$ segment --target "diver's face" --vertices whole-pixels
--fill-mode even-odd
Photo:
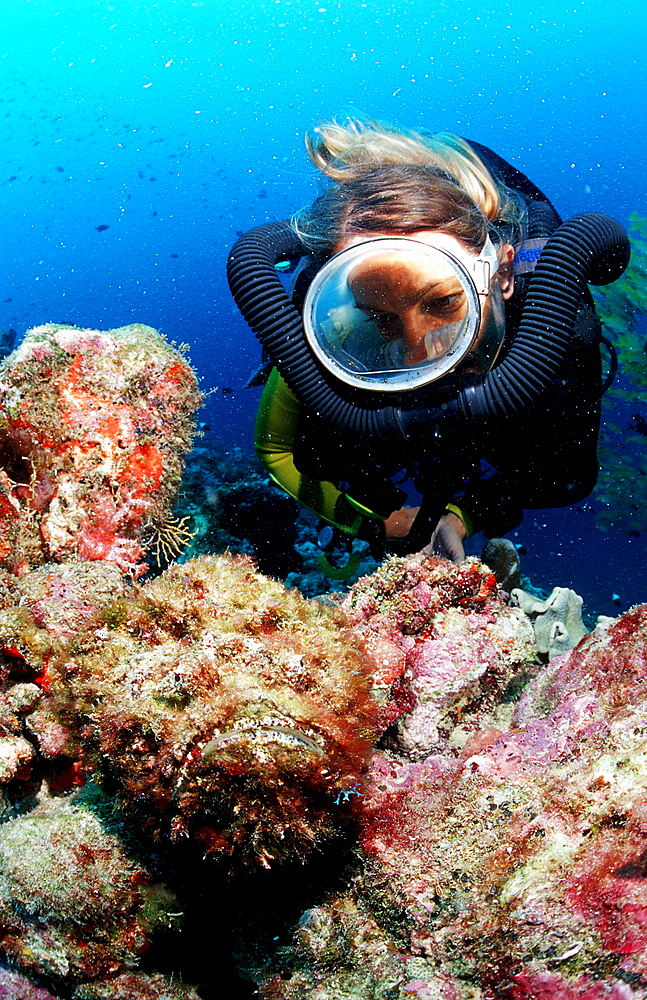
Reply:
[[[438,255],[438,261],[411,258],[403,261],[401,255],[387,251],[357,266],[349,275],[348,283],[358,308],[366,313],[379,328],[386,342],[402,341],[404,365],[411,366],[439,357],[447,351],[455,334],[456,324],[465,318],[468,306],[465,290],[454,269]],[[445,250],[464,261],[470,256],[478,258],[478,251],[469,249],[448,234],[425,231],[407,235],[412,239]],[[343,249],[363,241],[355,240],[337,249]]]

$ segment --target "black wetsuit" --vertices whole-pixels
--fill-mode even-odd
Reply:
[[[523,510],[567,506],[587,498],[597,481],[597,452],[601,392],[600,327],[589,292],[585,293],[574,327],[570,352],[558,381],[525,416],[482,426],[466,440],[464,432],[444,425],[442,435],[411,445],[355,438],[338,430],[304,410],[300,416],[294,447],[294,463],[300,471],[321,480],[330,480],[369,508],[386,513],[400,506],[403,497],[394,490],[391,479],[407,471],[424,498],[431,525],[449,501],[459,507],[474,531],[482,530],[489,538],[507,533],[520,523]],[[470,142],[490,171],[521,198],[528,210],[524,240],[548,236],[562,221],[545,195],[521,173],[483,145]],[[507,345],[519,326],[529,274],[516,277],[514,294],[506,303]],[[401,550],[413,551],[425,543],[420,529],[399,545]],[[305,294],[303,287],[297,289],[297,300]]]

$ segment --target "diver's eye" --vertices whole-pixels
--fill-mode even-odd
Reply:
[[[423,305],[424,311],[431,314],[438,314],[443,315],[455,312],[461,306],[463,297],[462,293],[454,293],[447,295],[427,300]]]
[[[376,324],[380,331],[390,333],[394,330],[399,322],[399,316],[396,314],[382,311],[366,306],[358,306],[366,315],[368,319]]]

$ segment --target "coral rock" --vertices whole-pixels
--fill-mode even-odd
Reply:
[[[44,758],[50,759],[67,754],[71,748],[69,732],[49,705],[42,702],[42,694],[49,689],[49,664],[83,629],[103,624],[103,609],[108,605],[114,605],[132,594],[130,582],[112,562],[86,563],[73,562],[65,564],[46,564],[12,581],[14,607],[0,609],[0,673],[4,667],[5,680],[24,678],[0,691],[0,783],[16,776],[25,778],[24,768],[6,769],[7,755],[19,763],[10,749],[21,747],[23,763],[28,763],[36,746]],[[14,741],[17,736],[25,736],[30,741],[25,746]],[[14,740],[2,747],[2,735]]]
[[[200,1000],[199,996],[192,987],[157,974],[147,975],[140,973],[127,973],[109,979],[77,987],[73,994],[73,1000]]]
[[[143,571],[144,550],[139,537],[144,525],[169,514],[179,483],[183,457],[192,442],[194,412],[201,400],[194,373],[185,358],[152,329],[139,324],[104,332],[48,324],[29,331],[20,346],[0,364],[0,563],[14,572],[52,560],[108,560],[136,575]]]
[[[55,981],[77,982],[115,974],[135,966],[156,925],[169,927],[173,922],[173,899],[163,886],[154,883],[149,873],[128,857],[118,837],[106,830],[97,815],[89,807],[66,800],[44,800],[29,814],[6,822],[0,829],[0,927],[4,954],[24,969]]]
[[[55,1000],[53,994],[41,987],[37,986],[21,975],[7,969],[0,968],[0,1000]]]
[[[597,627],[576,648],[550,661],[526,687],[507,732],[493,728],[475,733],[461,749],[450,737],[442,749],[418,761],[407,760],[397,749],[373,755],[370,784],[361,803],[360,865],[349,891],[330,898],[306,913],[296,934],[292,962],[284,949],[282,975],[269,979],[260,992],[268,1000],[382,996],[385,984],[397,1000],[413,995],[436,1000],[497,1000],[507,996],[521,1000],[645,1000],[647,993],[647,736],[644,723],[645,679],[647,675],[647,605]]]
[[[382,714],[384,723],[398,721],[391,735],[401,752],[416,760],[444,746],[450,733],[458,740],[457,722],[464,717],[469,721],[461,737],[464,743],[471,732],[508,721],[512,711],[511,698],[506,720],[501,695],[513,677],[534,662],[535,644],[528,620],[521,612],[504,604],[490,570],[473,558],[458,566],[443,559],[393,559],[383,565],[375,574],[358,582],[342,605],[354,627],[362,634],[376,663],[376,696],[394,682]]]

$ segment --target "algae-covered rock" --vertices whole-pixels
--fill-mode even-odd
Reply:
[[[333,895],[303,916],[292,951],[282,951],[283,970],[260,990],[267,1000],[350,998],[410,997],[494,1000],[508,996],[520,1000],[643,1000],[647,995],[647,732],[644,722],[644,689],[647,676],[647,605],[600,626],[573,650],[549,662],[522,694],[509,729],[477,732],[458,754],[450,739],[442,750],[414,763],[395,751],[374,754],[369,788],[362,802],[359,866],[348,891]]]
[[[53,560],[107,560],[136,575],[143,571],[144,550],[140,536],[145,525],[162,521],[170,514],[180,481],[183,457],[191,445],[194,429],[194,413],[201,400],[194,372],[185,358],[153,329],[139,324],[104,332],[47,323],[28,332],[19,347],[0,364],[0,564],[16,572]]]
[[[73,1000],[200,1000],[198,993],[189,985],[159,974],[147,975],[143,973],[125,973],[106,980],[84,984],[76,988],[72,995]]]
[[[5,1000],[56,1000],[53,994],[43,987],[36,985],[25,977],[14,971],[4,968],[0,968],[0,999]]]
[[[444,747],[450,735],[455,745],[466,741],[470,734],[492,725],[507,726],[512,712],[514,692],[533,666],[536,649],[534,636],[526,615],[504,603],[492,572],[476,559],[469,559],[459,566],[442,559],[393,558],[382,565],[375,574],[358,581],[342,605],[355,629],[362,635],[375,661],[375,683],[382,686],[382,721],[396,723],[390,732],[391,744],[407,757],[416,760]]]
[[[113,975],[137,965],[139,956],[146,948],[155,927],[172,927],[177,920],[176,902],[162,884],[156,883],[150,873],[128,855],[120,838],[105,827],[98,815],[82,802],[45,798],[35,809],[0,826],[0,926],[3,953],[24,970],[47,976],[53,983],[86,981]]]

